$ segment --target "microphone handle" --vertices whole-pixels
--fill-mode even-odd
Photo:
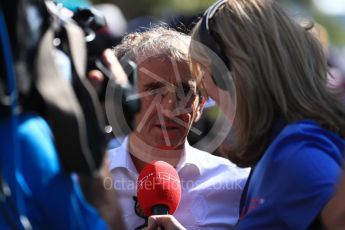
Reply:
[[[167,215],[169,214],[169,210],[168,206],[159,204],[160,205],[156,205],[152,207],[152,214],[155,215]]]

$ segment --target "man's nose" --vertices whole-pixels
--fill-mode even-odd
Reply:
[[[160,108],[161,108],[161,112],[167,117],[174,117],[178,115],[178,113],[177,100],[175,92],[169,92],[162,96],[162,98]]]

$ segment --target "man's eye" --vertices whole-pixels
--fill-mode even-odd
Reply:
[[[183,87],[183,91],[186,96],[191,90],[189,87]]]
[[[159,88],[155,87],[147,87],[145,91],[153,95],[161,94],[163,92],[164,88],[162,87]]]
[[[183,87],[183,91],[185,95],[185,96],[190,95],[195,95],[196,94],[196,90],[194,88],[188,87]]]
[[[177,87],[175,90],[175,91],[177,95],[182,97],[183,96],[187,95],[189,93],[190,89],[187,87]]]
[[[196,94],[192,88],[188,87],[181,87],[176,89],[176,95],[178,100],[181,101],[190,100],[194,100]]]

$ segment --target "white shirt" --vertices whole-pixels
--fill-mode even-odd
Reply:
[[[187,229],[233,229],[237,222],[239,209],[240,196],[249,172],[249,170],[239,168],[226,159],[218,157],[192,147],[186,142],[184,152],[176,168],[180,178],[182,191],[181,201],[179,206],[173,216]],[[126,138],[120,147],[115,149],[109,150],[109,165],[112,176],[112,184],[117,191],[120,205],[122,209],[122,217],[127,230],[132,230],[145,223],[144,219],[136,215],[134,207],[135,203],[133,197],[136,196],[136,185],[138,174],[128,151],[128,138]]]

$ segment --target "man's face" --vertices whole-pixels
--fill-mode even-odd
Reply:
[[[136,135],[149,146],[164,149],[177,149],[182,147],[186,141],[187,135],[194,121],[200,117],[202,106],[199,106],[200,103],[198,94],[196,81],[192,78],[188,64],[184,62],[178,62],[167,57],[150,57],[139,63],[137,87],[138,94],[141,99],[141,111],[136,115],[134,136]]]

